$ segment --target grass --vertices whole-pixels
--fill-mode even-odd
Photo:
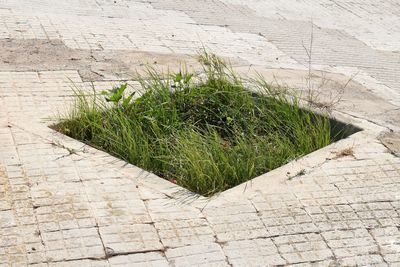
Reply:
[[[314,113],[300,107],[299,98],[285,90],[272,87],[261,78],[254,80],[250,83],[245,82],[232,71],[227,64],[214,55],[205,53],[199,57],[205,72],[200,76],[183,70],[171,75],[159,73],[153,69],[148,69],[146,78],[138,76],[144,93],[139,97],[126,94],[126,83],[102,94],[101,98],[77,92],[75,104],[71,113],[61,119],[56,129],[70,136],[109,153],[202,195],[208,196],[232,187],[280,166],[294,159],[332,143],[329,118]]]

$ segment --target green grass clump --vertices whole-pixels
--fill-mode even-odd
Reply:
[[[149,68],[147,78],[138,77],[145,92],[139,97],[126,96],[126,84],[103,93],[103,97],[89,96],[78,92],[73,111],[56,126],[61,132],[118,157],[200,194],[207,196],[232,187],[280,166],[291,160],[325,146],[331,142],[329,119],[300,108],[298,98],[278,88],[273,88],[261,78],[249,84],[238,77],[225,63],[215,56],[205,53],[201,57],[204,73],[197,76],[187,72],[183,72],[165,76]]]

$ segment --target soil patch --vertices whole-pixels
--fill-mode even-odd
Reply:
[[[114,50],[90,50],[72,49],[68,47],[60,40],[48,40],[30,39],[26,40],[18,39],[0,39],[0,71],[31,71],[56,70],[77,69],[84,82],[85,81],[114,80],[124,80],[131,79],[136,74],[136,70],[143,69],[146,64],[163,69],[177,70],[183,61],[190,67],[198,66],[196,59],[192,56],[180,54],[168,54]]]

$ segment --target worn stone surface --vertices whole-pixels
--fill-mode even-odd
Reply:
[[[261,266],[282,265],[305,266],[395,266],[400,264],[400,158],[396,156],[400,123],[400,20],[400,7],[397,1],[304,0],[300,1],[212,0],[202,1],[142,0],[128,1],[90,0],[46,1],[0,0],[0,266]],[[50,118],[66,110],[73,99],[72,85],[90,90],[92,80],[96,90],[100,91],[130,77],[137,70],[142,72],[145,62],[164,69],[176,69],[183,60],[196,69],[193,57],[203,46],[231,61],[240,74],[252,76],[256,70],[272,82],[306,91],[310,58],[306,54],[313,40],[311,63],[312,85],[322,94],[319,104],[328,105],[338,97],[340,101],[331,107],[335,116],[361,127],[363,131],[253,180],[208,199],[192,196],[175,185],[115,158],[62,135],[49,128]],[[137,82],[129,81],[136,89]]]
[[[387,147],[389,151],[395,155],[400,157],[400,133],[398,132],[388,132],[390,133],[386,133],[381,136],[380,137],[380,141]]]

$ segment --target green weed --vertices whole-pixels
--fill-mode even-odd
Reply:
[[[314,113],[300,107],[299,98],[294,94],[279,88],[272,87],[261,78],[249,83],[244,81],[234,73],[224,61],[212,54],[205,53],[199,58],[204,68],[204,75],[196,75],[185,70],[172,75],[165,75],[149,68],[145,79],[138,77],[144,92],[139,98],[126,94],[126,84],[104,92],[102,99],[78,92],[73,111],[61,120],[57,127],[61,132],[118,157],[200,194],[207,196],[225,190],[278,167],[292,160],[329,144],[333,139],[330,133],[330,123],[328,118]]]

